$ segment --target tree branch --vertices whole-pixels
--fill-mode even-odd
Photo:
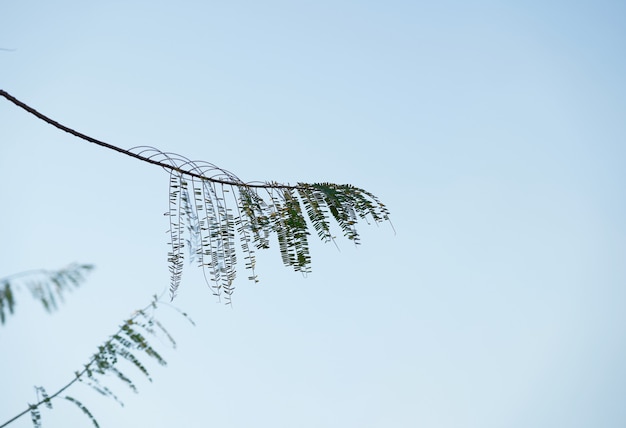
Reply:
[[[235,186],[243,186],[251,188],[301,189],[306,187],[300,185],[288,185],[276,183],[244,183],[237,179],[233,180],[224,180],[206,176],[202,174],[160,161],[142,155],[113,145],[86,135],[70,128],[52,119],[17,99],[5,91],[0,89],[0,95],[9,101],[31,114],[49,124],[61,130],[81,139],[100,146],[151,164],[159,166],[167,170],[177,172],[184,175],[221,184]],[[191,166],[195,168],[192,162]],[[185,164],[189,163],[188,159]]]
[[[2,424],[0,428],[3,428],[35,409],[51,401],[84,377],[88,372],[93,371],[92,366],[101,360],[101,351],[94,354],[90,360],[81,371],[76,372],[74,379],[73,379],[60,388],[54,393],[32,405],[27,408]],[[135,311],[133,315],[122,323],[122,324],[115,334],[111,335],[109,339],[101,345],[100,349],[105,349],[117,340],[116,338],[132,324],[134,320],[140,316],[145,316],[145,312],[152,307],[157,308],[157,302],[168,305],[167,303],[159,301],[155,294],[153,301],[143,309]],[[187,315],[175,308],[180,313],[187,318]],[[170,336],[170,341],[172,340]]]
[[[223,291],[229,304],[233,292],[237,260],[235,237],[238,236],[246,259],[246,267],[254,273],[248,278],[256,280],[254,250],[269,248],[268,235],[276,234],[283,263],[298,272],[309,272],[311,260],[308,241],[308,229],[311,224],[323,241],[334,240],[328,221],[332,218],[337,222],[344,236],[358,245],[359,237],[356,226],[360,219],[372,218],[375,223],[389,220],[389,212],[383,203],[372,193],[347,184],[321,183],[299,183],[292,185],[273,182],[244,182],[235,175],[208,162],[194,161],[177,154],[163,152],[151,147],[138,147],[126,150],[78,132],[47,117],[0,89],[1,96],[45,122],[78,138],[148,163],[162,167],[170,173],[170,210],[165,214],[170,216],[170,251],[168,255],[171,282],[170,291],[173,299],[179,286],[183,270],[184,248],[187,242],[200,243],[191,247],[192,252],[200,261],[200,267],[208,272],[211,282],[215,283],[213,289],[218,298]],[[258,193],[268,193],[265,198]]]

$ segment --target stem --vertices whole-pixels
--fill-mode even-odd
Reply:
[[[30,406],[26,409],[2,424],[0,428],[6,427],[8,425],[21,417],[29,413],[33,408],[37,408],[43,404],[51,401],[82,378],[87,371],[96,360],[98,354],[94,354],[91,359],[80,372],[77,372],[75,378],[70,381],[54,393],[47,398],[41,400],[35,404]],[[135,314],[125,321],[115,334],[111,336],[104,344],[105,347],[114,340],[113,337],[120,334],[123,330],[123,326],[134,319],[154,305],[159,300],[156,299],[141,310],[135,312]]]
[[[205,176],[201,174],[143,156],[91,137],[74,130],[46,116],[12,96],[5,91],[0,89],[0,95],[19,107],[47,123],[57,128],[74,136],[97,145],[116,151],[123,154],[163,168],[170,171],[174,171],[184,175],[198,178],[202,180],[233,186],[242,186],[250,188],[275,188],[292,189],[307,188],[303,186],[297,186],[274,183],[271,184],[267,183],[260,184],[256,183],[245,183],[238,181],[222,180]]]

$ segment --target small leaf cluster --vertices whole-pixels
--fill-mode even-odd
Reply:
[[[75,263],[59,270],[36,270],[24,272],[0,279],[0,324],[5,324],[8,315],[13,315],[16,303],[15,300],[15,291],[21,287],[27,288],[34,299],[39,301],[47,312],[52,312],[58,309],[59,303],[64,301],[65,295],[73,289],[78,287],[86,280],[86,274],[93,270],[93,265],[87,264],[79,264]]]
[[[41,396],[42,400],[33,405],[29,405],[29,411],[34,428],[40,428],[42,427],[40,407],[43,405],[49,409],[53,408],[51,398],[43,387],[39,386],[35,386],[38,400]],[[73,397],[65,395],[63,398],[77,406],[91,421],[96,428],[99,428],[99,424],[91,412],[78,400]]]
[[[170,275],[170,295],[174,299],[181,281],[187,245],[190,261],[196,261],[204,271],[206,279],[217,297],[224,296],[227,304],[231,302],[236,272],[238,250],[243,253],[246,269],[250,271],[249,280],[258,281],[256,273],[256,250],[270,248],[270,237],[275,235],[284,265],[304,274],[311,271],[311,259],[309,245],[309,230],[311,225],[323,242],[334,241],[335,237],[331,230],[331,219],[336,222],[344,236],[356,244],[360,243],[357,223],[361,220],[377,222],[389,221],[389,211],[373,194],[354,186],[329,183],[299,183],[293,186],[276,183],[252,184],[244,183],[232,174],[211,165],[186,162],[193,176],[175,171],[170,174],[169,199],[170,250],[168,256]],[[215,170],[222,173],[210,175],[206,172]]]
[[[85,365],[82,371],[76,373],[77,379],[91,387],[100,394],[115,399],[119,404],[124,405],[111,390],[100,381],[105,376],[112,375],[130,388],[133,392],[137,392],[136,384],[120,368],[119,361],[124,360],[139,371],[151,382],[152,378],[144,362],[147,359],[152,359],[162,366],[167,364],[164,358],[150,344],[148,337],[166,338],[172,347],[176,348],[176,343],[171,335],[157,319],[145,309],[134,312],[132,317],[124,321],[117,332],[107,341],[98,347],[98,351],[93,356],[89,363]],[[154,300],[149,308],[152,313],[157,307],[158,299]]]
[[[330,220],[336,222],[344,236],[359,245],[359,236],[356,226],[359,221],[371,219],[376,223],[390,220],[388,209],[372,194],[357,187],[327,183],[289,185],[272,182],[246,184],[233,174],[210,163],[193,161],[176,154],[166,153],[150,147],[142,147],[126,150],[76,131],[53,120],[13,97],[1,89],[1,96],[46,123],[83,140],[160,167],[169,172],[169,221],[170,249],[168,253],[170,276],[170,295],[173,299],[181,283],[186,247],[191,261],[197,262],[216,296],[223,297],[230,304],[235,282],[238,252],[243,252],[246,269],[250,271],[249,279],[256,282],[256,250],[270,248],[271,236],[275,235],[283,263],[298,272],[307,273],[312,269],[308,237],[311,225],[323,242],[335,241]],[[152,381],[142,358],[152,359],[162,366],[167,363],[148,341],[149,336],[163,335],[175,346],[171,336],[148,310],[156,310],[158,298],[148,307],[137,312],[123,323],[117,333],[109,338],[70,382],[50,396],[42,387],[36,387],[39,401],[0,426],[2,428],[30,412],[34,427],[41,427],[41,406],[52,407],[51,401],[76,382],[85,383],[101,394],[122,403],[102,381],[104,376],[112,375],[136,392],[136,385],[120,368],[119,362],[124,360]],[[53,272],[42,271],[39,280],[24,283],[33,296],[49,311],[55,310],[66,292],[79,285],[91,265],[72,265],[69,269]],[[15,306],[15,278],[0,279],[0,323],[4,324],[7,314],[13,314]],[[65,396],[66,400],[75,404],[98,428],[98,423],[87,407],[73,397]]]
[[[61,396],[61,393],[77,382],[83,383],[102,395],[113,399],[123,407],[123,403],[105,382],[107,377],[114,377],[124,384],[134,392],[138,391],[136,385],[131,376],[122,371],[120,362],[125,361],[145,376],[148,380],[153,381],[145,361],[151,360],[162,366],[167,364],[161,354],[152,346],[151,339],[158,339],[169,344],[173,349],[177,346],[173,337],[163,325],[154,315],[160,304],[158,297],[154,296],[152,302],[143,309],[136,311],[120,325],[116,333],[109,337],[98,349],[80,371],[75,372],[74,378],[67,384],[49,396],[44,388],[39,386],[35,387],[37,398],[36,404],[29,404],[28,408],[4,424],[0,424],[0,428],[9,424],[23,415],[30,414],[32,423],[35,428],[41,427],[41,411],[42,405],[52,410],[52,399],[63,398],[77,406],[91,421],[95,427],[99,426],[97,420],[91,412],[82,402],[71,396]],[[179,312],[193,324],[192,320],[183,312]]]

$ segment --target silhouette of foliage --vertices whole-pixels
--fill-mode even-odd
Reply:
[[[96,428],[99,428],[99,425],[97,421],[92,414],[81,402],[74,398],[70,396],[65,396],[64,398],[69,401],[75,404],[91,421]]]
[[[84,383],[102,395],[113,399],[123,406],[121,401],[103,381],[107,375],[112,375],[130,388],[133,392],[137,392],[137,388],[130,375],[125,374],[120,367],[120,361],[127,361],[152,382],[151,377],[145,362],[152,359],[162,366],[167,364],[161,354],[155,350],[150,342],[149,338],[166,339],[174,349],[177,344],[162,323],[155,318],[155,312],[161,304],[169,305],[160,301],[158,297],[154,296],[150,304],[144,308],[136,311],[120,325],[119,329],[102,344],[80,371],[75,372],[74,378],[50,396],[42,386],[35,387],[38,401],[34,404],[29,404],[27,409],[0,425],[3,428],[24,415],[30,414],[34,427],[41,427],[41,411],[42,406],[52,409],[52,401],[58,398],[63,398],[75,404],[88,416],[94,425],[98,426],[97,420],[84,404],[72,397],[68,396],[60,397],[63,392],[78,382]],[[183,312],[178,312],[193,324],[192,320]]]
[[[47,312],[51,312],[58,309],[59,302],[64,301],[65,295],[73,289],[78,287],[85,281],[87,273],[94,269],[93,265],[75,263],[59,270],[46,270],[42,269],[23,272],[0,279],[0,324],[5,324],[8,315],[14,314],[15,304],[15,292],[22,287],[28,289],[34,299],[39,301]]]
[[[76,131],[42,114],[1,89],[0,96],[45,122],[80,139],[163,168],[169,173],[169,243],[168,260],[170,275],[170,299],[174,298],[180,286],[186,257],[200,266],[213,293],[229,304],[235,288],[239,252],[243,254],[245,269],[249,271],[248,278],[256,282],[256,251],[270,248],[274,234],[284,265],[298,272],[307,273],[312,269],[308,237],[311,225],[323,242],[335,241],[331,218],[344,236],[358,246],[360,238],[356,225],[360,221],[379,223],[390,220],[387,208],[377,197],[363,189],[348,184],[318,183],[283,184],[276,182],[244,182],[235,175],[208,162],[194,161],[179,155],[144,146],[126,150]],[[118,331],[100,346],[97,351],[71,381],[49,396],[42,387],[36,387],[38,401],[0,426],[2,428],[28,413],[35,427],[41,426],[41,406],[51,408],[52,401],[77,382],[85,383],[99,393],[123,404],[103,381],[104,375],[112,375],[136,393],[137,387],[131,376],[123,372],[119,362],[125,361],[152,381],[145,360],[152,360],[161,365],[167,364],[160,353],[152,347],[148,339],[159,335],[175,347],[176,343],[170,334],[154,316],[154,312],[162,302],[156,296],[149,306],[136,312],[122,323]],[[82,281],[82,274],[91,269],[91,265],[76,265],[60,274],[48,274],[48,280],[29,287],[34,297],[40,300],[46,310],[55,310],[65,291]],[[0,280],[0,319],[3,324],[7,315],[15,312],[14,281]],[[83,403],[70,396],[63,397],[74,404],[98,427],[97,420]]]
[[[310,271],[311,260],[308,239],[311,224],[321,239],[326,242],[334,239],[329,221],[331,217],[335,220],[344,236],[356,244],[360,242],[356,226],[359,220],[371,219],[375,223],[389,221],[389,212],[383,203],[371,193],[348,184],[318,183],[281,184],[276,182],[244,182],[232,173],[207,162],[191,160],[178,154],[166,153],[152,147],[142,146],[126,150],[78,132],[47,117],[1,89],[1,96],[47,123],[76,137],[145,162],[159,166],[169,172],[169,219],[170,249],[168,253],[171,299],[175,297],[181,282],[185,256],[185,245],[190,246],[191,256],[205,272],[205,278],[217,297],[225,296],[226,304],[230,303],[237,271],[237,237],[244,256],[245,268],[250,270],[249,279],[257,282],[255,250],[270,248],[269,236],[275,233],[283,264],[305,274]]]

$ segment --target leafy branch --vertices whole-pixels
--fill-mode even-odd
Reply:
[[[5,324],[8,314],[13,315],[16,303],[15,300],[15,292],[22,286],[26,287],[30,292],[33,298],[39,301],[47,312],[51,312],[58,309],[59,302],[64,301],[65,294],[78,287],[85,281],[86,274],[93,270],[94,266],[89,264],[78,264],[74,263],[63,269],[57,270],[46,270],[42,269],[26,271],[2,278],[0,278],[0,324]]]
[[[42,406],[52,409],[52,401],[58,398],[62,398],[76,405],[91,421],[95,427],[99,426],[96,419],[86,406],[73,397],[62,394],[72,386],[78,382],[86,384],[102,395],[113,399],[123,406],[123,404],[110,388],[103,384],[100,380],[106,375],[112,375],[128,386],[134,392],[138,392],[134,381],[119,368],[119,361],[127,361],[144,375],[151,382],[152,378],[141,358],[147,357],[155,361],[160,365],[165,366],[166,362],[162,356],[152,346],[148,340],[149,336],[166,338],[172,347],[176,348],[176,343],[172,336],[158,320],[153,315],[159,305],[170,305],[163,302],[155,295],[151,303],[142,309],[136,311],[122,323],[118,330],[103,343],[81,370],[75,372],[75,377],[52,394],[48,395],[45,389],[39,386],[35,387],[37,395],[37,402],[33,404],[2,424],[0,428],[5,427],[16,420],[30,413],[34,427],[41,427],[41,417],[40,410]],[[182,315],[193,324],[192,320],[183,312],[178,311]]]
[[[308,238],[310,225],[315,229],[320,239],[326,243],[335,239],[329,220],[334,219],[343,235],[358,245],[360,241],[356,225],[361,220],[377,222],[389,221],[389,212],[383,203],[370,192],[347,184],[313,183],[282,184],[275,182],[244,182],[230,172],[207,162],[194,161],[179,155],[144,146],[126,150],[78,132],[42,114],[0,89],[0,96],[54,127],[81,139],[151,164],[159,166],[169,172],[169,207],[170,237],[168,259],[170,274],[170,297],[175,298],[182,277],[186,245],[192,260],[196,260],[213,292],[218,297],[224,296],[226,303],[230,303],[236,277],[237,255],[239,251],[243,253],[246,268],[250,271],[249,279],[256,282],[256,250],[270,248],[270,235],[276,236],[283,263],[296,271],[306,273],[310,271],[311,263]]]

